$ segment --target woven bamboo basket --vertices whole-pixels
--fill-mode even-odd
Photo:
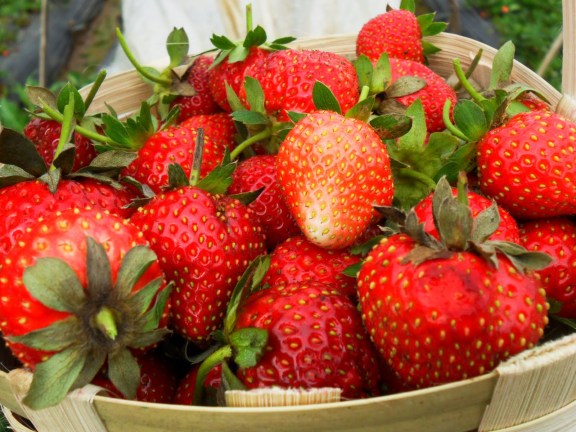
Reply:
[[[20,402],[30,383],[30,373],[20,369],[0,373],[0,404],[15,431],[28,432],[32,429],[21,421],[28,418],[38,432],[155,432],[168,429],[172,432],[293,431],[306,432],[337,431],[420,432],[467,432],[471,431],[528,432],[576,431],[576,334],[546,343],[512,358],[490,373],[475,378],[427,389],[368,399],[297,406],[257,408],[203,407],[155,404],[114,399],[99,393],[101,389],[90,385],[71,393],[62,404],[46,410],[32,411]],[[576,1],[564,0],[564,42],[563,91],[559,92],[528,68],[516,61],[512,80],[534,86],[547,98],[558,113],[576,120]],[[443,33],[428,39],[443,50],[430,59],[431,67],[445,77],[452,73],[452,59],[459,58],[464,66],[468,66],[479,49],[483,49],[484,55],[472,78],[486,84],[495,50],[476,41],[456,35]],[[92,111],[104,111],[109,104],[120,114],[128,114],[138,109],[141,101],[150,95],[150,87],[142,81],[133,70],[107,78],[91,107]],[[350,34],[297,41],[296,45],[301,48],[318,48],[336,52],[349,58],[355,56],[355,37]],[[1,365],[7,360],[0,357]]]

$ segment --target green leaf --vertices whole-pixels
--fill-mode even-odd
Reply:
[[[13,130],[6,128],[0,128],[0,163],[17,166],[25,171],[34,177],[38,177],[47,172],[47,168],[45,162],[39,154],[34,144],[21,134]]]
[[[267,125],[270,121],[268,117],[264,114],[260,112],[250,111],[244,109],[242,110],[232,112],[232,118],[236,121],[240,122],[246,125]]]
[[[148,246],[138,245],[129,250],[124,257],[117,275],[116,285],[116,289],[119,293],[119,298],[124,298],[131,294],[133,288],[136,283],[157,259],[157,256]]]
[[[30,389],[23,402],[31,408],[35,410],[41,409],[56,405],[64,399],[72,387],[83,368],[86,360],[86,352],[79,350],[75,346],[64,351],[55,354],[47,360],[37,365],[34,372],[32,383]]]
[[[200,189],[204,190],[213,194],[225,194],[232,182],[232,174],[236,167],[236,162],[232,162],[224,165],[220,165],[215,168],[202,179],[200,181],[197,185]]]
[[[23,335],[6,337],[9,341],[19,343],[37,349],[47,351],[61,351],[69,347],[75,339],[74,338],[77,334],[81,324],[78,318],[74,316],[69,317],[55,322],[47,327],[32,331]]]
[[[129,298],[128,303],[130,310],[134,310],[138,312],[140,316],[144,315],[150,308],[152,302],[160,291],[159,291],[163,284],[163,278],[159,277],[148,283],[141,289],[136,292]]]
[[[256,366],[263,354],[268,340],[268,331],[264,329],[254,328],[243,328],[233,332],[229,336],[230,343],[234,350],[234,360],[237,365],[242,368],[252,367]]]
[[[370,125],[377,130],[382,139],[394,139],[402,136],[409,132],[412,127],[413,122],[412,118],[406,115],[398,114],[386,114],[375,117],[370,121]]]
[[[287,112],[288,116],[293,123],[296,123],[306,117],[307,115],[306,113],[302,113],[293,111],[289,111]]]
[[[164,314],[166,310],[166,305],[169,299],[170,293],[172,292],[173,284],[169,283],[163,290],[159,292],[155,299],[155,303],[149,311],[145,314],[143,318],[144,322],[144,326],[142,328],[142,332],[148,332],[153,331],[157,329]],[[154,284],[155,280],[149,283]]]
[[[424,56],[426,57],[437,53],[441,51],[441,49],[437,46],[423,39],[422,43]]]
[[[246,390],[247,388],[243,383],[233,372],[227,362],[222,362],[222,385],[225,390]]]
[[[370,59],[366,55],[362,54],[354,61],[354,65],[358,78],[358,84],[359,88],[363,88],[365,85],[372,89],[372,77],[374,68]]]
[[[108,172],[114,170],[120,170],[131,164],[138,156],[137,152],[120,150],[110,150],[99,154],[94,158],[86,169],[92,172]]]
[[[447,23],[443,22],[436,22],[432,23],[423,31],[422,36],[425,37],[436,35],[444,31],[448,27]]]
[[[238,96],[234,91],[231,86],[227,83],[225,83],[226,89],[227,99],[230,106],[233,112],[239,111],[246,110],[246,109]]]
[[[413,13],[415,13],[416,9],[415,0],[401,0],[400,6],[399,9],[409,11]]]
[[[58,168],[62,173],[67,174],[71,172],[74,164],[75,158],[76,147],[69,139],[62,147],[59,152],[54,159],[52,163],[53,167]]]
[[[210,40],[213,45],[217,48],[221,50],[231,50],[235,48],[236,44],[227,37],[222,35],[217,35],[213,34]]]
[[[33,297],[49,308],[59,311],[68,312],[75,314],[79,314],[81,309],[87,300],[85,292],[75,272],[67,263],[60,259],[48,257],[37,259],[35,264],[25,269],[23,276],[24,285]]]
[[[424,88],[428,84],[425,80],[421,78],[410,76],[402,76],[397,79],[386,91],[388,97],[395,98],[409,95],[414,93]]]
[[[34,86],[26,86],[26,94],[31,104],[32,104],[38,107],[42,107],[44,103],[55,110],[58,110],[57,98],[55,94],[48,89],[44,87]]]
[[[260,82],[252,77],[246,76],[244,84],[246,93],[247,101],[250,107],[250,110],[255,112],[264,114],[266,113],[265,104],[265,95]]]
[[[100,349],[92,350],[87,356],[83,367],[75,381],[72,388],[81,388],[88,384],[92,382],[94,378],[101,369],[105,363],[107,355],[107,351]]]
[[[282,37],[274,40],[269,44],[274,45],[285,45],[295,41],[296,39],[297,38],[290,36],[286,36],[288,37]]]
[[[353,264],[344,269],[342,273],[346,276],[356,278],[362,266],[362,262],[358,262],[358,263]]]
[[[387,89],[392,78],[390,61],[387,53],[382,53],[378,60],[377,64],[373,71],[372,77],[372,81],[370,85],[371,93],[374,94],[378,94],[383,92]]]
[[[339,114],[342,114],[341,108],[339,103],[337,99],[331,90],[326,85],[319,81],[316,81],[314,85],[312,95],[314,104],[317,110],[326,110],[333,111]]]
[[[246,206],[255,201],[265,189],[265,187],[261,187],[261,188],[255,190],[236,194],[228,195],[232,198],[236,199]]]
[[[493,61],[490,80],[489,89],[494,89],[509,81],[512,71],[515,54],[515,46],[510,40],[500,47],[495,56]]]
[[[135,399],[140,380],[140,368],[136,360],[129,350],[124,348],[112,353],[108,355],[108,377],[125,398],[129,399]]]
[[[267,35],[263,27],[259,26],[248,32],[243,43],[243,47],[248,48],[261,46],[265,43],[267,39]]]
[[[19,183],[23,181],[30,180],[34,179],[35,177],[18,167],[13,165],[0,164],[0,188],[7,187]]]
[[[103,245],[97,242],[92,237],[86,237],[87,246],[86,257],[87,291],[91,300],[102,301],[108,296],[112,288],[112,279],[111,268],[109,260]]]
[[[375,98],[372,96],[370,96],[365,99],[359,102],[352,107],[345,113],[345,117],[350,118],[354,118],[360,120],[364,122],[368,122],[372,113],[373,108],[375,104]]]
[[[472,232],[472,241],[479,243],[486,241],[498,228],[500,224],[500,216],[497,204],[494,202],[491,206],[479,213],[474,219],[474,228]]]
[[[78,120],[83,119],[86,109],[83,98],[75,87],[71,83],[67,83],[60,91],[57,98],[57,110],[63,113],[66,107],[69,103],[71,95],[74,99],[74,117]]]
[[[169,184],[171,188],[175,188],[184,187],[189,185],[189,180],[188,176],[180,164],[170,164],[168,167],[168,172]]]
[[[478,142],[488,131],[490,126],[481,107],[472,101],[470,100],[461,100],[454,108],[454,120],[456,125],[465,136],[472,142]]]
[[[243,46],[236,46],[235,48],[231,50],[227,58],[229,63],[235,63],[244,61],[248,56],[250,51],[249,50],[249,49]]]
[[[173,68],[179,65],[183,62],[187,55],[189,50],[189,40],[185,30],[182,28],[174,28],[168,36],[166,44],[170,60],[169,68]]]

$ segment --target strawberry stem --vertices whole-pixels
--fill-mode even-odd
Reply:
[[[137,61],[133,54],[130,50],[124,37],[119,28],[117,28],[116,33],[120,44],[122,48],[128,59],[137,71],[145,78],[155,83],[160,84],[164,86],[169,86],[173,83],[169,78],[164,78],[152,74]]]
[[[459,81],[467,92],[471,95],[474,100],[479,103],[487,99],[483,96],[475,89],[466,76],[466,74],[463,69],[461,64],[460,59],[454,59],[453,63],[455,71]]]
[[[94,322],[97,328],[103,332],[110,340],[115,340],[118,335],[118,330],[115,319],[113,311],[109,308],[105,306],[98,313],[94,318]]]
[[[397,172],[402,176],[409,177],[422,183],[428,187],[433,192],[436,188],[436,183],[431,178],[424,174],[420,172],[414,170],[410,168],[402,168]]]
[[[71,141],[71,137],[74,130],[75,119],[74,118],[75,100],[72,91],[69,96],[69,100],[65,107],[64,106],[64,111],[60,135],[53,159],[56,160],[60,154],[63,150],[67,143]],[[53,162],[49,169],[52,171],[56,170],[56,167]]]
[[[193,400],[193,404],[200,405],[203,398],[204,384],[207,376],[210,371],[219,364],[224,362],[227,359],[232,357],[232,348],[229,344],[224,346],[208,356],[199,367],[195,385]]]
[[[253,30],[253,22],[252,9],[252,5],[253,4],[249,3],[246,6],[246,27],[247,33]]]
[[[269,138],[272,134],[272,128],[266,128],[266,129],[247,139],[238,145],[230,154],[231,159],[234,160],[246,149],[256,142]]]
[[[452,104],[450,100],[447,99],[443,108],[443,120],[445,125],[449,132],[450,132],[457,137],[465,141],[469,141],[469,138],[458,128],[451,122],[450,112]]]
[[[467,176],[465,172],[460,172],[458,175],[457,187],[458,193],[458,200],[466,206],[469,206],[468,191],[468,180]]]
[[[75,125],[75,131],[81,135],[92,140],[102,143],[107,144],[112,144],[115,142],[110,138],[102,135],[78,125]],[[41,107],[44,112],[51,118],[62,124],[64,120],[64,116],[56,110],[52,108],[41,99]]]
[[[89,110],[88,109],[91,104],[103,82],[106,77],[107,73],[105,70],[101,70],[98,74],[95,80],[90,89],[90,91],[86,98],[84,102],[85,104],[85,110]]]

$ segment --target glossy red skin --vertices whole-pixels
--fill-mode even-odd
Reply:
[[[387,149],[374,130],[366,123],[328,111],[318,111],[297,122],[281,145],[277,157],[278,178],[288,205],[304,235],[313,243],[329,249],[338,249],[350,246],[365,232],[375,216],[373,205],[391,205],[394,188]]]
[[[178,121],[179,123],[193,116],[211,114],[219,112],[221,109],[214,99],[209,87],[209,69],[213,62],[213,57],[202,55],[197,57],[188,71],[187,81],[194,89],[196,94],[189,96],[177,96],[171,103],[171,108],[178,106],[180,110]]]
[[[557,315],[568,318],[576,319],[576,270],[574,266],[576,259],[576,225],[573,220],[564,217],[545,219],[530,221],[520,224],[520,243],[528,250],[547,253],[553,258],[553,262],[546,268],[538,271],[548,297],[563,304]]]
[[[179,164],[187,175],[190,174],[196,142],[197,128],[173,126],[165,130],[158,131],[150,137],[138,152],[138,157],[127,167],[122,172],[122,176],[129,176],[148,186],[158,195],[169,183],[168,170],[169,164]],[[213,142],[209,136],[205,136],[204,147],[200,176],[203,177],[221,163],[226,147],[220,143]]]
[[[239,163],[232,176],[232,183],[228,190],[228,194],[237,194],[254,191],[264,188],[258,197],[248,205],[260,219],[266,236],[267,249],[271,250],[278,244],[291,237],[299,234],[300,230],[285,201],[282,192],[277,176],[275,155],[258,155],[249,158]]]
[[[404,259],[415,247],[414,241],[402,233],[384,239],[368,255],[358,275],[360,305],[366,327],[383,358],[402,381],[411,387],[427,387],[469,378],[487,373],[508,357],[533,346],[542,336],[547,320],[547,308],[545,293],[536,277],[523,274],[513,269],[507,258],[500,256],[498,270],[480,257],[468,252],[455,252],[450,258],[429,260],[417,266]]]
[[[134,210],[123,207],[129,204],[134,195],[130,190],[119,190],[94,180],[85,180],[79,181],[62,179],[59,183],[56,193],[51,193],[46,184],[38,180],[30,180],[0,189],[0,206],[3,210],[2,218],[0,218],[0,257],[7,253],[19,239],[28,225],[42,216],[58,210],[62,211],[69,208],[95,208],[108,211],[123,217],[128,217]]]
[[[264,91],[265,97],[265,108],[268,114],[274,117],[279,121],[289,121],[288,111],[307,113],[316,111],[312,96],[312,92],[316,81],[320,81],[330,89],[340,104],[341,110],[344,113],[357,103],[359,98],[358,79],[354,66],[347,58],[334,53],[317,50],[301,50],[287,49],[274,52],[258,63],[254,64],[245,70],[245,75],[252,77],[259,81]],[[241,88],[239,96],[247,106],[245,89]]]
[[[378,60],[383,52],[387,53],[391,57],[405,59],[424,63],[424,58],[422,42],[422,33],[416,16],[411,12],[404,10],[392,10],[376,16],[365,23],[359,31],[356,43],[356,51],[358,56],[363,54],[372,60]]]
[[[393,98],[398,102],[408,108],[417,98],[421,100],[425,114],[427,130],[429,133],[441,131],[446,128],[443,119],[443,108],[448,99],[451,103],[451,116],[457,101],[457,95],[453,88],[438,74],[425,65],[415,61],[392,58],[390,58],[390,62],[392,77],[391,83],[394,83],[398,78],[406,76],[421,78],[426,81],[425,87],[409,95]]]
[[[31,296],[22,282],[22,277],[26,268],[32,265],[41,257],[51,257],[63,259],[74,270],[83,286],[87,286],[86,271],[86,236],[90,236],[98,242],[103,243],[110,261],[112,276],[114,281],[123,257],[133,246],[146,244],[146,240],[138,228],[125,219],[102,212],[70,209],[62,212],[52,212],[27,227],[26,231],[0,263],[1,278],[0,283],[0,329],[5,336],[20,335],[45,327],[59,320],[69,317],[70,313],[50,309]],[[51,354],[19,344],[7,343],[17,358],[26,366],[31,368]],[[135,285],[133,291],[139,291],[146,283],[164,275],[157,263],[153,263]]]
[[[237,130],[234,121],[229,113],[213,113],[215,114],[197,115],[191,116],[180,124],[181,127],[195,128],[193,129],[203,128],[205,135],[209,136],[212,143],[218,148],[228,148],[231,152],[236,146],[236,140]]]
[[[500,217],[500,224],[497,230],[490,236],[489,240],[503,240],[518,243],[520,242],[520,237],[518,224],[514,218],[505,210],[499,207],[498,209]],[[433,210],[432,206],[433,198],[433,194],[431,194],[415,206],[414,210],[420,222],[424,223],[425,231],[439,239],[439,234],[434,223]],[[468,201],[473,217],[475,217],[483,211],[492,205],[492,201],[472,191],[468,191]],[[453,196],[457,196],[458,192],[456,188],[452,188]]]
[[[48,167],[52,164],[61,133],[61,124],[55,120],[43,119],[37,117],[33,117],[24,128],[24,134],[28,139],[34,143],[40,155],[44,160]],[[89,164],[97,155],[95,148],[90,140],[77,133],[74,133],[74,145],[76,146],[74,162],[72,170],[75,171]]]
[[[175,397],[173,401],[174,404],[187,405],[194,405],[194,393],[199,366],[193,366],[187,374],[180,380]],[[209,371],[204,382],[204,390],[217,390],[222,384],[222,369],[220,364],[219,364]]]
[[[238,96],[244,83],[245,77],[245,70],[253,64],[257,64],[264,58],[269,55],[270,51],[257,47],[251,47],[248,55],[243,61],[231,63],[226,59],[209,70],[209,85],[210,91],[217,104],[226,112],[231,112],[232,110],[229,104],[226,91],[226,82]]]
[[[361,318],[354,304],[346,296],[330,291],[328,286],[319,282],[310,281],[292,284],[281,289],[264,289],[250,296],[239,312],[236,329],[251,327],[266,329],[268,333],[268,342],[263,356],[256,366],[238,370],[238,376],[248,388],[258,388],[276,386],[283,388],[310,388],[337,387],[342,389],[342,398],[356,399],[380,394],[380,375],[376,353],[363,327]]]
[[[136,359],[140,368],[140,383],[137,389],[136,401],[155,403],[172,403],[175,396],[178,384],[178,379],[174,365],[166,358],[153,351],[136,356]],[[112,396],[118,398],[124,398],[121,393],[106,376],[105,373],[99,373],[91,383],[109,390],[108,396]]]
[[[324,283],[351,299],[357,299],[356,279],[345,275],[341,273],[348,267],[359,262],[360,258],[352,254],[346,249],[333,251],[322,248],[310,242],[303,236],[296,236],[288,239],[277,246],[270,255],[270,266],[262,281],[263,285],[275,286],[286,285],[297,282],[314,281]]]
[[[157,196],[149,203],[142,207],[132,216],[131,221],[142,229],[152,248],[157,255],[168,280],[173,280],[175,285],[171,295],[172,323],[175,331],[191,341],[204,342],[220,325],[233,289],[238,279],[252,260],[266,251],[264,235],[252,212],[237,200],[228,197],[214,196],[196,187],[184,187]]]
[[[576,214],[576,166],[575,159],[576,125],[562,117],[549,111],[531,111],[516,115],[505,124],[488,132],[477,144],[477,163],[480,189],[484,195],[492,197],[513,216],[519,219],[534,219]]]

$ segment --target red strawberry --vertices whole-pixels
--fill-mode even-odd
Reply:
[[[165,357],[155,351],[150,351],[135,357],[140,368],[140,382],[137,389],[136,400],[138,401],[156,403],[172,403],[175,396],[178,384],[178,378],[173,364]],[[97,375],[91,383],[107,389],[113,397],[124,398],[107,376],[104,370],[101,374]]]
[[[354,118],[347,118],[333,112],[320,111],[308,115],[297,123],[284,140],[277,155],[278,178],[283,190],[285,198],[303,233],[311,242],[323,247],[333,249],[343,248],[352,244],[362,235],[373,219],[374,214],[373,205],[390,205],[394,191],[387,150],[377,134],[369,125]]]
[[[453,88],[439,75],[431,69],[423,64],[414,61],[390,58],[390,63],[392,75],[391,85],[401,77],[416,77],[425,81],[424,87],[417,91],[401,96],[394,96],[393,99],[408,108],[416,99],[420,99],[425,112],[426,124],[428,132],[435,132],[444,130],[446,128],[443,120],[443,109],[446,101],[450,101],[452,110],[457,101],[457,95]]]
[[[192,367],[188,373],[180,380],[173,403],[183,405],[199,405],[201,404],[194,400],[194,394],[199,367],[197,365]],[[219,364],[209,371],[204,383],[205,394],[207,390],[212,390],[213,394],[222,384],[222,369]]]
[[[236,139],[237,130],[231,115],[227,113],[213,113],[215,114],[195,115],[190,117],[180,124],[181,127],[194,128],[194,129],[203,128],[205,135],[209,136],[213,144],[217,148],[228,148],[230,151],[234,149],[236,145]]]
[[[335,53],[317,50],[303,50],[287,49],[274,52],[261,61],[255,63],[245,70],[245,75],[252,77],[259,81],[264,91],[265,99],[265,108],[268,114],[276,118],[280,121],[289,121],[287,111],[293,111],[308,113],[315,111],[312,93],[315,82],[320,81],[330,89],[338,101],[343,112],[347,111],[358,102],[359,96],[356,71],[352,63],[346,58]],[[239,96],[248,104],[245,89],[241,88]]]
[[[254,191],[264,188],[258,197],[248,205],[259,218],[264,230],[268,249],[271,250],[278,244],[290,237],[301,233],[285,201],[277,178],[276,165],[276,155],[260,155],[251,157],[239,163],[232,176],[232,183],[228,190],[228,194],[236,194]]]
[[[213,62],[213,58],[206,55],[200,55],[194,59],[194,61],[186,73],[186,79],[189,85],[191,85],[196,94],[189,96],[177,96],[171,103],[170,108],[179,107],[180,111],[178,122],[181,122],[193,116],[217,113],[220,109],[212,96],[209,86],[209,69]]]
[[[54,120],[43,119],[34,116],[27,124],[24,129],[24,135],[34,143],[47,166],[52,164],[61,133],[61,124]],[[75,156],[72,171],[76,171],[81,168],[87,166],[96,157],[97,153],[91,141],[76,132],[73,137],[75,148]]]
[[[576,272],[574,264],[576,260],[576,225],[573,220],[565,217],[530,221],[520,224],[521,244],[529,250],[545,252],[554,258],[553,262],[546,268],[538,271],[543,285],[549,298],[560,303],[560,309],[557,314],[564,317],[576,319]]]
[[[0,283],[0,328],[11,349],[24,365],[36,371],[26,404],[36,409],[58,403],[73,385],[81,386],[90,382],[106,360],[113,381],[126,397],[134,398],[138,381],[138,367],[128,348],[145,348],[158,342],[167,332],[158,331],[158,317],[167,311],[164,306],[167,292],[164,288],[163,275],[153,253],[147,248],[141,232],[126,220],[107,213],[74,209],[49,214],[30,225],[20,239],[1,262],[2,276]],[[46,384],[54,388],[53,378],[43,379],[54,374],[61,376],[59,387],[46,391]],[[147,296],[136,301],[134,295],[147,291]],[[155,297],[164,298],[155,305],[149,306]]]
[[[358,287],[361,307],[366,327],[384,359],[403,382],[412,387],[426,387],[473,377],[488,372],[508,357],[535,345],[542,336],[548,320],[545,293],[534,273],[520,271],[512,263],[519,265],[524,257],[528,258],[524,264],[541,259],[539,265],[550,263],[546,257],[523,251],[520,246],[504,242],[483,243],[476,239],[488,235],[497,228],[493,218],[485,218],[491,225],[473,224],[471,209],[455,199],[447,181],[441,181],[436,192],[434,212],[438,230],[442,233],[443,243],[421,232],[416,216],[411,212],[402,225],[405,232],[386,237],[368,254],[358,274]],[[513,262],[504,253],[515,255]],[[489,210],[495,215],[497,210],[495,206]]]
[[[504,240],[516,243],[520,243],[520,238],[518,225],[515,219],[504,209],[498,208],[500,223],[496,231],[490,237],[491,240]],[[431,194],[414,207],[414,211],[420,222],[423,222],[426,232],[439,239],[439,234],[434,223],[433,216],[433,194]],[[494,202],[472,191],[468,191],[467,196],[468,204],[472,212],[472,216],[475,217],[480,213],[490,207]],[[452,192],[454,196],[458,195],[457,189],[453,187]]]
[[[333,251],[324,249],[309,242],[304,236],[297,236],[288,239],[277,246],[271,254],[270,267],[262,280],[262,284],[276,287],[297,282],[315,281],[324,283],[341,293],[353,299],[357,298],[356,280],[342,273],[348,267],[359,262],[360,258],[351,254],[346,250]]]
[[[212,194],[191,186],[176,189],[157,196],[132,216],[131,221],[142,229],[152,248],[158,256],[167,278],[175,282],[175,288],[171,297],[173,326],[175,331],[192,341],[204,342],[220,325],[233,288],[249,263],[257,256],[265,253],[265,238],[251,211],[237,200],[227,197]]]
[[[168,168],[170,164],[179,164],[189,176],[191,169],[197,134],[197,128],[173,126],[165,130],[161,130],[152,135],[138,151],[138,157],[123,171],[123,175],[132,177],[142,183],[148,185],[155,193],[159,193],[169,184]],[[204,148],[200,176],[203,177],[221,163],[226,149],[225,143],[212,141],[210,136],[204,136]]]
[[[356,45],[356,52],[358,56],[363,54],[372,60],[378,60],[382,53],[386,53],[391,57],[405,59],[424,63],[424,51],[422,43],[422,32],[417,17],[413,12],[406,10],[390,10],[371,19],[363,25],[358,34]]]
[[[255,388],[276,386],[284,388],[311,388],[336,387],[342,389],[342,398],[360,398],[380,394],[380,375],[377,365],[377,355],[366,334],[356,307],[346,296],[335,293],[326,284],[312,281],[291,284],[280,289],[264,289],[251,295],[239,311],[236,330],[251,327],[268,330],[268,341],[264,354],[255,367],[240,368],[237,375],[248,388]]]
[[[525,92],[520,95],[516,100],[520,102],[527,107],[532,111],[547,110],[551,110],[550,105],[545,101],[534,94],[529,92]]]
[[[259,64],[260,60],[266,57],[269,53],[269,51],[259,47],[251,47],[248,54],[243,60],[232,62],[227,58],[209,70],[209,86],[212,96],[219,106],[227,112],[232,112],[228,99],[226,89],[226,84],[230,86],[235,93],[239,94],[241,87],[243,86],[246,69],[253,64]]]
[[[47,184],[40,180],[25,181],[0,189],[0,206],[3,210],[3,216],[0,220],[0,257],[7,253],[19,240],[29,224],[34,222],[41,216],[60,210],[60,211],[72,208],[84,209],[91,208],[110,211],[108,212],[127,218],[134,210],[125,208],[131,201],[135,194],[126,188],[119,190],[98,181],[86,179],[82,181],[66,180],[61,180],[58,184],[56,191],[52,193]]]
[[[523,219],[568,215],[576,213],[576,166],[574,159],[576,136],[576,124],[550,111],[530,111],[516,115],[499,127],[492,129],[479,140],[477,146],[477,161],[480,189],[485,195],[492,197],[515,217]]]

